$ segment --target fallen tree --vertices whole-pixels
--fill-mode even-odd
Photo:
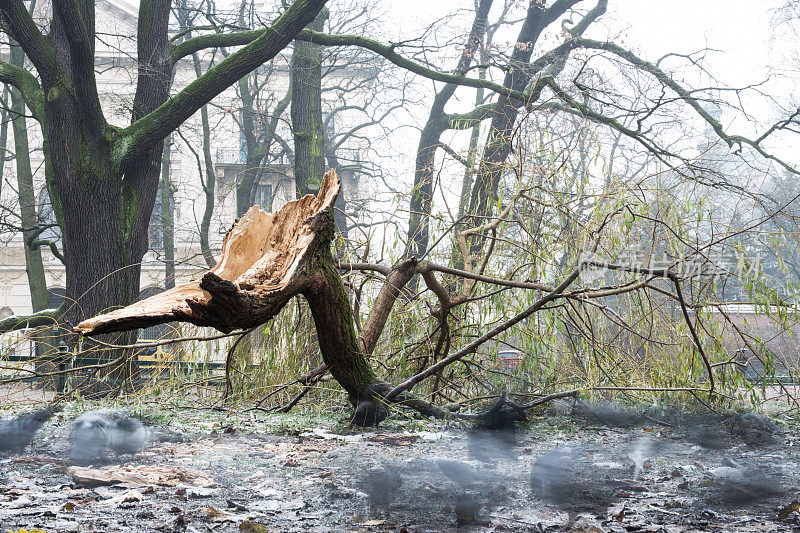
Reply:
[[[426,261],[405,260],[381,272],[387,277],[359,337],[356,332],[352,308],[339,271],[343,269],[380,268],[374,265],[338,264],[333,258],[330,244],[334,234],[333,208],[341,185],[335,171],[330,170],[323,179],[319,193],[290,202],[276,213],[267,213],[253,206],[226,235],[220,261],[200,278],[126,307],[84,321],[74,328],[78,333],[89,336],[144,327],[174,321],[213,327],[223,332],[245,332],[272,319],[296,296],[302,295],[307,300],[314,319],[324,365],[320,375],[327,369],[348,394],[354,413],[352,423],[359,425],[374,425],[388,417],[388,404],[397,404],[437,418],[454,417],[478,422],[487,427],[497,427],[525,418],[525,410],[550,400],[580,393],[582,388],[545,395],[528,404],[518,405],[502,394],[486,412],[479,414],[453,413],[421,399],[411,392],[416,385],[477,350],[481,345],[558,300],[585,302],[645,289],[664,291],[650,283],[660,277],[673,283],[688,327],[707,372],[707,394],[715,394],[714,368],[734,364],[729,361],[712,365],[694,328],[680,290],[681,280],[671,269],[635,269],[643,278],[617,286],[595,289],[573,286],[582,270],[592,265],[582,261],[556,285],[495,279],[478,273],[442,267]],[[468,300],[469,291],[452,298],[434,276],[435,272],[455,274],[469,281],[478,281],[535,290],[540,294],[530,306],[503,321],[465,345],[394,386],[381,380],[367,360],[384,328],[386,319],[402,288],[416,272],[440,301],[440,308],[431,310],[433,315],[443,318],[447,310]],[[604,227],[620,210],[605,216],[596,231],[596,239],[587,251],[595,252]],[[608,263],[603,266],[612,269],[627,267]]]

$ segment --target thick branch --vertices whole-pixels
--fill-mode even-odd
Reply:
[[[52,44],[40,31],[24,4],[21,0],[7,0],[0,3],[0,18],[4,30],[16,41],[21,45],[25,53],[31,60],[46,85],[59,75],[60,71]]]
[[[297,40],[303,40],[326,46],[356,46],[370,50],[385,58],[394,64],[409,71],[433,80],[457,85],[488,89],[497,93],[522,102],[527,102],[528,98],[527,93],[514,90],[497,83],[487,80],[442,72],[425,66],[407,58],[394,51],[394,47],[385,45],[365,37],[354,35],[332,35],[304,30],[297,35]]]
[[[0,333],[43,326],[50,326],[56,324],[64,313],[65,305],[63,305],[57,309],[47,309],[28,315],[13,315],[0,320]]]
[[[204,105],[235,82],[262,64],[270,60],[286,47],[301,30],[312,21],[325,4],[325,0],[295,0],[289,8],[268,28],[250,44],[226,58],[154,111],[143,117],[124,130],[117,142],[115,157],[123,165],[136,155],[153,146],[186,120]]]
[[[44,114],[44,94],[36,78],[29,71],[0,60],[0,82],[6,83],[15,87],[19,90],[27,106],[31,111],[35,119],[40,122]]]
[[[402,289],[410,280],[415,273],[416,259],[411,258],[398,263],[389,271],[376,299],[359,338],[359,342],[365,355],[371,355],[375,348],[394,304]]]
[[[58,17],[62,29],[69,43],[72,73],[71,80],[74,85],[75,95],[80,107],[82,115],[92,134],[97,137],[101,134],[105,124],[105,120],[100,103],[95,76],[95,70],[93,36],[94,27],[88,28],[75,0],[53,0],[54,17]],[[94,23],[93,19],[87,22]]]

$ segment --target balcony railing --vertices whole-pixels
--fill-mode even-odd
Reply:
[[[235,165],[244,164],[246,161],[246,153],[240,149],[234,148],[218,148],[216,151],[216,164],[221,165]]]

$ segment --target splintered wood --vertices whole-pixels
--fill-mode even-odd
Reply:
[[[269,321],[306,282],[306,262],[310,261],[317,246],[323,241],[326,246],[332,235],[332,209],[341,185],[335,171],[331,170],[324,176],[318,196],[309,195],[288,203],[276,213],[266,213],[257,206],[251,207],[225,236],[220,262],[197,281],[192,281],[123,308],[85,320],[74,329],[81,334],[89,335],[140,328],[171,321],[185,321],[201,326],[211,326],[223,332],[248,328]]]

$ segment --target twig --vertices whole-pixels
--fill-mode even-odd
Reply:
[[[226,357],[225,368],[225,386],[221,400],[221,402],[225,403],[232,388],[232,384],[230,374],[235,350],[243,338],[259,326],[254,326],[246,331],[242,332],[229,349]]]

